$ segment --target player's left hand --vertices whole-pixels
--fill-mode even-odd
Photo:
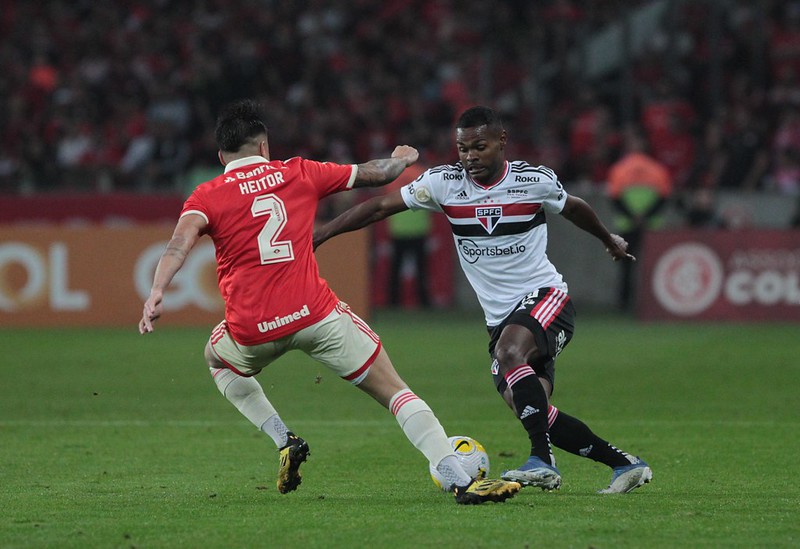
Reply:
[[[632,261],[636,261],[635,257],[627,252],[628,244],[621,236],[612,233],[611,238],[611,242],[607,244],[606,250],[612,257],[613,261],[623,260]]]
[[[139,323],[139,330],[140,334],[146,334],[154,331],[154,321],[160,317],[162,312],[162,302],[163,296],[160,294],[151,294],[150,296],[144,304],[142,318]]]
[[[405,161],[406,167],[410,166],[416,162],[419,157],[419,153],[417,149],[413,147],[406,145],[399,145],[395,147],[395,148],[391,156],[393,158],[399,158]]]

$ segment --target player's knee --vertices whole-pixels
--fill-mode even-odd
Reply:
[[[524,364],[530,364],[537,353],[536,348],[524,347],[512,343],[510,344],[498,345],[495,349],[494,354],[498,364],[500,374],[504,376],[506,372],[515,367]]]
[[[382,350],[375,362],[371,365],[367,371],[366,376],[356,384],[357,387],[371,396],[387,408],[391,397],[399,391],[408,387],[407,385],[399,375],[394,368],[386,353]]]

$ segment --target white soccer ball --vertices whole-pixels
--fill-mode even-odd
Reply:
[[[481,479],[486,478],[490,470],[490,466],[488,454],[482,444],[471,437],[465,436],[452,436],[447,439],[452,447],[457,458],[468,475],[476,479]],[[431,477],[435,485],[442,490],[451,491],[452,488],[436,469],[430,464],[429,469]]]

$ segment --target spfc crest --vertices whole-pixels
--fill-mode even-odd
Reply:
[[[477,207],[475,211],[476,217],[490,235],[502,217],[502,207],[498,206],[491,207]]]

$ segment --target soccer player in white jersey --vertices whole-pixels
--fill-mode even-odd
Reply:
[[[507,134],[498,116],[491,109],[478,106],[466,110],[458,119],[455,134],[459,163],[431,168],[411,183],[392,194],[376,197],[348,210],[315,232],[315,246],[342,232],[354,230],[408,209],[425,209],[444,213],[450,223],[461,266],[482,305],[490,338],[491,369],[496,388],[519,419],[531,442],[530,458],[516,469],[504,472],[502,478],[545,489],[559,488],[562,480],[551,451],[551,443],[564,450],[608,465],[612,470],[612,481],[601,493],[625,493],[651,481],[652,469],[642,460],[615,447],[592,432],[585,423],[548,404],[553,390],[555,359],[572,338],[575,311],[565,281],[546,255],[547,237],[546,214],[559,214],[600,240],[613,260],[634,261],[623,238],[610,233],[587,202],[567,193],[551,168],[505,159]]]
[[[139,328],[141,334],[150,334],[163,311],[164,292],[201,236],[209,235],[215,245],[219,288],[225,302],[225,319],[212,331],[204,353],[211,375],[220,392],[258,428],[271,438],[279,450],[278,490],[283,494],[295,490],[301,482],[300,467],[310,453],[308,444],[289,430],[253,376],[294,348],[304,352],[362,390],[392,412],[408,439],[452,485],[457,504],[477,504],[489,501],[505,501],[521,488],[516,481],[471,479],[459,463],[437,418],[425,402],[411,391],[394,368],[378,336],[337,297],[320,276],[312,248],[313,225],[320,198],[357,187],[389,184],[419,157],[414,147],[397,146],[391,157],[354,165],[323,163],[296,157],[284,161],[270,159],[266,128],[260,108],[253,100],[228,104],[218,119],[215,135],[224,172],[196,188],[185,203],[172,236],[157,265],[150,295],[145,302]]]

